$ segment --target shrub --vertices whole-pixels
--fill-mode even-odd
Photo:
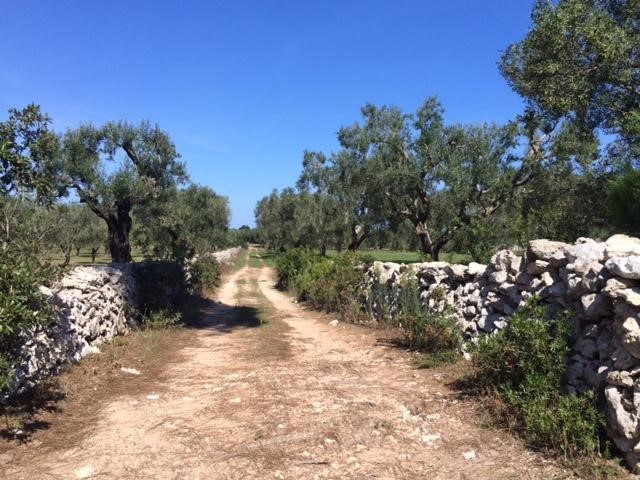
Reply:
[[[632,235],[640,235],[640,170],[634,169],[629,167],[614,177],[607,189],[606,204],[607,212],[612,222],[615,226]]]
[[[37,257],[21,252],[10,250],[0,250],[0,393],[6,392],[10,387],[13,381],[13,362],[17,349],[17,341],[22,332],[52,319],[52,310],[45,296],[40,293],[39,286],[46,284],[53,278],[54,271],[51,267],[41,264]]]
[[[411,347],[424,351],[430,358],[425,365],[435,365],[445,363],[453,363],[461,354],[463,341],[461,331],[457,324],[452,308],[446,303],[444,293],[441,289],[436,289],[430,292],[429,299],[434,302],[434,306],[423,305],[420,296],[420,291],[416,280],[412,278],[403,280],[399,297],[397,321],[405,333],[408,342]]]
[[[345,253],[333,258],[322,258],[308,265],[306,269],[295,278],[293,287],[301,300],[307,301],[312,307],[331,312],[340,312],[346,314],[354,313],[355,309],[359,310],[361,308],[356,306],[359,287],[363,281],[362,258],[352,253]]]
[[[603,416],[598,410],[593,393],[579,394],[568,394],[563,389],[566,371],[566,358],[570,350],[568,341],[570,331],[569,316],[565,313],[552,319],[538,301],[534,301],[513,316],[508,327],[492,336],[487,335],[480,339],[474,353],[475,381],[488,392],[494,392],[505,408],[494,412],[517,427],[528,442],[535,446],[557,451],[567,456],[576,456],[596,451],[598,447],[598,436],[604,425]]]
[[[277,256],[275,264],[277,275],[277,282],[276,286],[281,289],[286,290],[293,288],[296,278],[300,275],[312,264],[320,261],[322,257],[310,250],[305,248],[293,248]]]
[[[166,309],[161,309],[161,310],[150,312],[143,316],[142,321],[144,328],[151,329],[172,327],[178,325],[182,320],[182,313]]]
[[[202,295],[220,285],[221,275],[220,265],[214,257],[210,256],[199,256],[195,261],[191,263],[189,270],[190,272],[190,284],[191,288],[194,293]]]

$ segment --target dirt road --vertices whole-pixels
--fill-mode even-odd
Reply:
[[[541,457],[520,447],[509,435],[480,427],[469,405],[456,397],[438,372],[413,369],[408,352],[378,343],[376,330],[342,324],[330,325],[332,318],[305,310],[273,287],[272,271],[265,267],[245,267],[230,276],[215,297],[219,303],[204,315],[178,359],[145,385],[105,402],[87,434],[74,444],[53,447],[45,442],[20,446],[0,456],[0,478],[33,480],[86,478],[109,479],[341,479],[566,478],[566,473]]]

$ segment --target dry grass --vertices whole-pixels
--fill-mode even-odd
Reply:
[[[166,365],[178,358],[180,349],[187,344],[192,332],[186,328],[174,327],[160,329],[135,331],[125,336],[117,337],[110,343],[101,346],[101,353],[88,356],[79,363],[71,365],[62,375],[51,378],[28,395],[18,399],[8,409],[4,424],[1,430],[0,452],[12,447],[17,443],[24,443],[36,440],[44,441],[53,448],[57,446],[68,446],[79,441],[93,424],[93,420],[101,407],[108,399],[133,392],[158,391],[161,387],[156,380]],[[121,372],[121,367],[134,368],[143,373],[138,376]]]

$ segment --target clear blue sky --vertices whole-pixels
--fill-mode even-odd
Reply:
[[[274,189],[292,185],[300,172],[303,149],[330,151],[336,147],[335,133],[339,126],[358,120],[360,106],[367,102],[398,105],[412,111],[429,94],[441,96],[449,122],[507,121],[521,110],[522,102],[499,74],[496,61],[508,44],[523,38],[528,28],[533,0],[295,1],[258,0],[250,1],[42,1],[4,1],[0,18],[0,118],[5,118],[7,108],[37,102],[52,116],[55,128],[61,131],[86,120],[99,124],[110,119],[150,119],[169,132],[187,165],[193,182],[210,186],[231,199],[232,225],[253,224],[254,203]]]

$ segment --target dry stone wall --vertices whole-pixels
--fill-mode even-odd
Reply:
[[[51,288],[41,287],[41,291],[49,300],[54,309],[55,316],[49,324],[34,328],[21,334],[15,365],[15,380],[9,392],[9,397],[29,390],[48,376],[56,374],[69,362],[76,362],[88,354],[99,352],[99,345],[127,332],[137,326],[133,314],[137,302],[134,264],[113,264],[109,266],[80,266],[73,269]],[[232,263],[240,252],[241,248],[232,248],[212,254],[222,266]]]
[[[21,345],[15,369],[15,380],[12,390],[13,394],[28,390],[48,376],[58,373],[66,363],[79,360],[88,354],[97,352],[100,344],[126,332],[135,325],[134,320],[127,315],[127,305],[135,303],[135,285],[132,266],[124,264],[108,266],[83,266],[75,268],[67,274],[52,289],[41,287],[41,292],[48,297],[54,309],[55,317],[50,324],[35,328],[22,334]]]
[[[242,249],[241,247],[235,247],[228,249],[217,252],[211,254],[217,261],[221,266],[227,266],[234,263],[236,259],[240,253]]]
[[[617,446],[625,453],[627,462],[632,469],[640,468],[640,239],[616,234],[603,243],[582,237],[574,244],[542,240],[531,241],[523,256],[507,250],[496,253],[488,265],[476,264],[458,265],[441,262],[428,262],[409,265],[377,262],[366,272],[371,312],[376,316],[392,315],[404,279],[408,277],[418,282],[422,301],[433,306],[439,301],[453,305],[458,324],[469,342],[483,334],[490,334],[507,326],[511,315],[532,297],[537,296],[554,311],[569,309],[575,313],[577,329],[568,363],[567,388],[570,392],[580,392],[593,388],[600,396],[607,415],[608,433]],[[384,309],[372,299],[373,288],[384,291]]]

